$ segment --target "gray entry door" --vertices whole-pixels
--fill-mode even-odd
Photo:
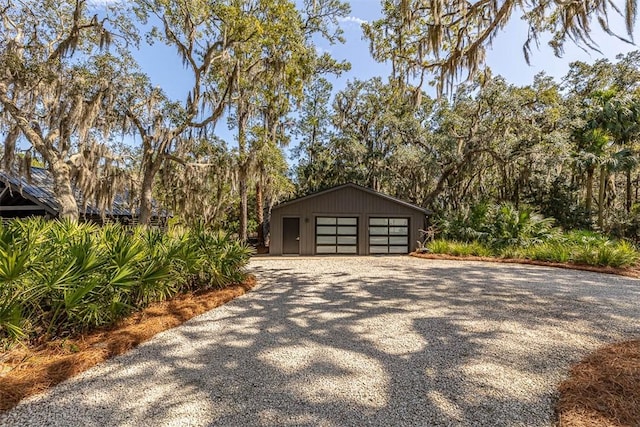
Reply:
[[[300,218],[283,218],[283,254],[299,254],[300,252],[299,242],[300,242]]]

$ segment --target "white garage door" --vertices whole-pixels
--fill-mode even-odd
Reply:
[[[404,254],[409,252],[409,218],[369,218],[369,254]]]
[[[358,219],[351,217],[316,217],[315,233],[316,237],[316,254],[357,254]]]

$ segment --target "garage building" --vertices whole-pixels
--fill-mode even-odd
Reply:
[[[270,229],[271,236],[269,252],[273,255],[357,255],[406,254],[416,249],[420,235],[419,230],[425,228],[428,210],[361,186],[354,184],[346,184],[277,205],[272,209]]]

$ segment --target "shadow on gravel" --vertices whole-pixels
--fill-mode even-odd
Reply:
[[[494,267],[470,263],[455,264],[417,260],[371,258],[345,262],[345,271],[330,271],[325,274],[310,273],[304,264],[323,261],[299,260],[286,267],[284,261],[258,261],[252,270],[262,284],[253,292],[214,312],[198,317],[77,380],[57,388],[45,398],[23,405],[0,421],[11,425],[25,412],[57,425],[221,425],[225,426],[362,425],[424,426],[437,425],[549,425],[553,423],[554,387],[568,366],[598,344],[638,333],[640,281],[589,273],[510,265]],[[354,264],[362,269],[357,276],[348,269]]]

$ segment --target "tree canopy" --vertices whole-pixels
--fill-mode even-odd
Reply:
[[[417,81],[420,88],[428,73],[435,75],[439,91],[452,90],[455,82],[466,72],[469,78],[473,78],[484,66],[487,50],[501,30],[518,17],[527,24],[528,35],[522,46],[524,58],[528,63],[534,47],[538,47],[542,36],[550,34],[549,45],[557,56],[562,55],[567,41],[588,49],[599,50],[591,35],[592,28],[595,21],[607,34],[629,41],[633,41],[633,33],[637,12],[637,2],[633,0],[626,1],[622,10],[613,0],[575,1],[561,1],[481,0],[474,2],[463,0],[382,0],[383,18],[364,25],[365,36],[370,40],[372,57],[381,62],[392,61],[393,74],[400,82]],[[609,21],[611,13],[624,17],[625,30],[622,35],[612,29]]]

